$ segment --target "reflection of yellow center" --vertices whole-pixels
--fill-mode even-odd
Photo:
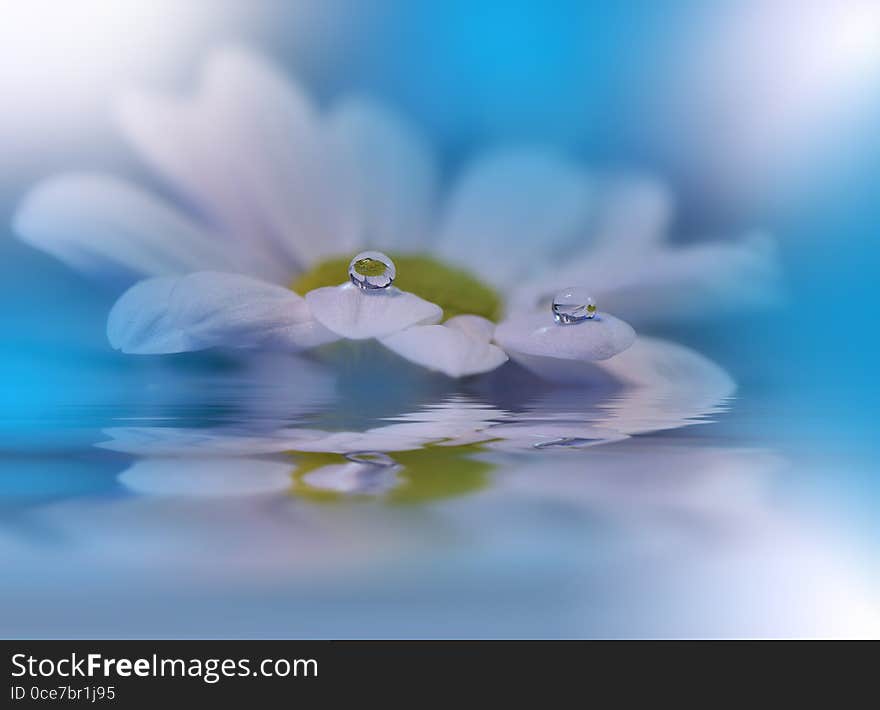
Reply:
[[[479,443],[460,446],[448,446],[432,445],[417,449],[387,454],[401,467],[396,473],[400,483],[382,496],[385,500],[394,504],[410,504],[463,495],[482,489],[488,484],[488,474],[496,465],[483,461],[474,459],[470,456],[483,450]],[[349,462],[342,454],[311,452],[295,452],[290,452],[297,459],[297,466],[293,473],[292,494],[314,502],[337,502],[353,497],[341,492],[310,486],[304,477],[308,474],[328,465],[344,464]]]
[[[586,309],[588,313],[594,313],[598,310],[597,309],[596,305],[592,304],[588,304]]]
[[[490,287],[466,270],[450,266],[429,256],[388,254],[395,264],[397,271],[395,285],[403,290],[411,292],[443,308],[445,319],[462,314],[473,314],[497,321],[502,313],[501,297]],[[348,271],[349,259],[340,257],[322,261],[306,272],[298,276],[291,284],[290,288],[301,295],[318,287],[338,285],[343,282]],[[381,275],[386,267],[380,260],[364,259],[356,263],[355,270],[363,276]],[[373,262],[363,268],[381,268],[377,273],[367,273],[360,269],[360,264],[367,261]]]
[[[354,267],[355,272],[366,277],[370,277],[381,276],[387,270],[387,265],[380,260],[369,258],[364,258],[355,262]]]

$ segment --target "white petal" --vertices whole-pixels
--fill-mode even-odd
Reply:
[[[624,177],[610,180],[602,186],[596,198],[597,222],[589,241],[598,249],[624,249],[629,251],[650,247],[664,239],[672,219],[674,211],[674,202],[672,194],[666,185],[653,179],[641,177]]]
[[[599,423],[629,433],[639,433],[680,427],[705,421],[707,417],[722,410],[727,400],[736,389],[734,381],[722,368],[698,353],[686,347],[660,339],[640,337],[634,346],[620,355],[596,364],[617,381],[630,386],[607,408],[607,414]]]
[[[687,389],[706,391],[711,390],[724,396],[731,394],[735,387],[733,380],[722,368],[690,348],[657,338],[640,337],[630,349],[597,365],[620,382],[631,385],[676,391]]]
[[[710,316],[739,315],[752,309],[773,305],[781,299],[780,277],[774,240],[767,235],[755,233],[735,242],[716,242],[681,248],[668,248],[653,255],[650,265],[641,263],[635,273],[620,279],[598,295],[612,307],[640,322],[658,322],[694,319]]]
[[[628,435],[677,428],[702,422],[725,408],[728,400],[735,390],[735,383],[721,367],[691,349],[664,340],[640,336],[630,348],[615,357],[593,363],[520,356],[517,360],[542,377],[569,385],[586,385],[551,388],[537,395],[530,403],[531,411],[540,413],[541,425],[552,423],[576,423],[613,431]]]
[[[448,327],[457,329],[467,334],[475,340],[488,343],[492,340],[496,327],[493,322],[480,316],[469,314],[465,314],[450,318],[444,323]]]
[[[368,292],[348,283],[340,286],[318,288],[306,294],[305,299],[315,319],[332,332],[342,337],[352,339],[382,338],[414,325],[437,322],[442,316],[442,310],[439,306],[424,300],[413,294],[392,287],[376,292]]]
[[[500,324],[495,331],[495,339],[515,360],[520,356],[529,356],[576,362],[604,360],[622,352],[632,345],[635,339],[635,332],[629,324],[606,313],[598,313],[594,319],[575,324],[563,325],[554,322],[551,313],[545,312],[513,315]]]
[[[148,160],[238,239],[252,243],[254,249],[275,261],[275,280],[288,279],[296,271],[324,255],[346,252],[358,228],[341,180],[309,99],[264,61],[242,50],[226,50],[215,53],[206,64],[200,94],[191,100],[177,100],[145,95],[129,95],[119,108],[123,129]]]
[[[639,336],[630,348],[608,359],[593,362],[563,359],[508,351],[511,358],[543,379],[557,383],[603,387],[623,384],[627,389],[615,395],[607,406],[601,407],[608,415],[591,423],[629,434],[677,427],[695,423],[699,417],[716,412],[735,389],[735,383],[722,368],[698,353],[686,347],[659,339]]]
[[[780,281],[775,244],[767,235],[753,234],[735,242],[715,242],[679,247],[661,243],[653,245],[626,242],[616,247],[607,247],[571,260],[568,265],[545,277],[517,285],[518,300],[526,299],[533,304],[549,299],[560,284],[582,284],[589,287],[600,305],[638,324],[681,321],[715,315],[742,313],[750,309],[774,304],[780,297]]]
[[[449,320],[449,324],[441,325],[415,326],[399,332],[382,340],[383,345],[410,361],[432,370],[437,370],[451,377],[461,377],[490,371],[505,363],[508,358],[500,348],[488,342],[492,332],[478,321],[486,320],[475,316],[460,316]]]
[[[214,458],[190,459],[162,458],[140,460],[119,475],[119,481],[128,489],[139,494],[178,497],[231,497],[282,493],[293,486],[292,474],[294,467],[291,462],[280,462],[258,459],[236,458],[232,459]]]
[[[411,252],[422,249],[428,238],[435,183],[434,167],[428,148],[420,136],[397,116],[370,101],[347,99],[328,116],[328,138],[332,149],[338,154],[341,168],[348,182],[348,194],[358,215],[359,233],[358,243],[377,249]]]
[[[596,223],[589,226],[589,236],[564,253],[552,269],[534,269],[509,285],[506,302],[515,308],[549,304],[554,292],[564,285],[587,286],[601,306],[638,325],[678,321],[726,313],[740,313],[745,310],[774,304],[780,297],[780,278],[774,243],[767,235],[753,234],[737,241],[704,241],[689,245],[676,245],[668,243],[668,229],[674,209],[672,197],[662,184],[643,178],[626,178],[611,180],[596,192]]]
[[[39,184],[26,195],[15,216],[14,228],[24,241],[55,256],[71,266],[92,276],[116,283],[131,283],[144,277],[180,273],[203,269],[237,270],[237,260],[231,251],[223,248],[217,237],[198,227],[175,209],[124,181],[107,176],[84,174],[70,174],[49,179]]]
[[[436,247],[437,252],[446,259],[461,266],[476,270],[498,287],[511,286],[521,275],[533,273],[585,232],[593,207],[591,180],[577,167],[552,153],[535,151],[520,151],[485,157],[471,166],[457,185],[451,197]]]
[[[219,346],[225,347],[281,349],[295,350],[312,347],[336,339],[312,318],[304,299],[287,289],[240,275],[211,272],[199,272],[181,277],[160,277],[139,283],[126,292],[115,304],[108,319],[108,337],[113,347],[129,353],[146,354],[184,352]]]

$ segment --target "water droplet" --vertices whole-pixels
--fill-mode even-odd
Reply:
[[[552,310],[556,322],[560,324],[574,324],[595,318],[598,312],[594,299],[589,295],[585,289],[578,287],[571,287],[559,291],[553,299]]]
[[[324,465],[314,470],[309,471],[302,477],[302,481],[311,488],[346,495],[360,496],[367,495],[378,496],[392,491],[402,483],[397,474],[404,468],[387,455],[380,452],[363,451],[344,454],[349,463]]]
[[[398,465],[396,461],[385,453],[374,451],[358,451],[344,454],[344,457],[350,461],[357,463],[381,467],[389,467]]]
[[[596,439],[577,437],[562,437],[560,438],[533,444],[533,448],[537,449],[541,449],[557,447],[576,447],[591,444],[601,440]]]
[[[379,251],[365,251],[355,256],[350,262],[348,271],[350,279],[355,285],[365,290],[376,290],[388,288],[393,282],[396,276],[396,268],[391,258]]]

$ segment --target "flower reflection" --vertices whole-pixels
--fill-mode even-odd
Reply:
[[[189,460],[183,465],[176,459],[144,459],[136,462],[119,476],[119,481],[129,490],[136,493],[180,497],[213,497],[263,495],[282,492],[290,487],[290,467],[282,462],[254,459],[226,459],[213,457]]]
[[[17,570],[37,565],[42,572],[7,578],[5,597],[20,610],[14,623],[37,624],[63,634],[83,623],[108,635],[176,634],[197,635],[268,632],[278,636],[327,635],[466,636],[873,635],[880,628],[872,589],[817,526],[778,504],[772,485],[785,461],[762,450],[635,437],[573,456],[563,450],[486,454],[508,465],[492,471],[486,484],[469,496],[434,500],[429,506],[319,505],[286,492],[290,476],[262,459],[239,459],[254,477],[254,487],[244,491],[245,476],[221,465],[222,457],[150,459],[122,475],[126,486],[148,484],[148,494],[102,500],[81,498],[36,509],[28,517],[28,529],[0,531],[0,555]],[[36,585],[59,587],[74,576],[89,583],[66,587],[68,606],[35,604]],[[190,470],[203,481],[190,489],[178,485]],[[224,487],[229,495],[202,497],[205,487]],[[209,481],[212,468],[223,483]]]
[[[323,502],[335,502],[347,496],[380,496],[389,503],[420,503],[467,494],[483,489],[489,484],[489,474],[498,465],[476,456],[485,449],[477,444],[454,446],[428,446],[418,449],[396,452],[388,458],[389,464],[380,466],[350,461],[350,456],[317,453],[296,455],[297,465],[293,475],[294,480],[293,493],[308,500]]]
[[[357,395],[351,384],[364,379],[364,371],[352,370],[346,383],[285,411],[249,379],[238,383],[234,414],[213,427],[148,426],[111,428],[99,447],[135,457],[102,498],[74,495],[65,502],[39,506],[0,532],[0,555],[19,571],[38,564],[42,574],[20,574],[9,582],[8,599],[25,610],[22,623],[38,623],[26,614],[39,607],[41,624],[71,628],[59,609],[32,604],[35,581],[59,585],[75,574],[99,586],[77,585],[69,602],[88,628],[107,635],[157,633],[204,635],[269,630],[275,635],[519,636],[736,635],[868,634],[880,627],[871,603],[877,598],[854,562],[838,558],[843,540],[829,546],[821,522],[779,502],[777,482],[789,463],[770,451],[738,447],[712,436],[649,436],[710,420],[725,407],[732,385],[713,368],[689,370],[685,387],[674,357],[661,369],[641,368],[642,382],[622,386],[610,378],[591,388],[554,387],[513,366],[472,384],[440,379],[410,389],[408,374]],[[744,598],[759,611],[742,619]],[[340,417],[347,405],[360,410],[353,418]],[[847,607],[846,619],[833,612],[835,603]]]
[[[683,368],[674,351],[664,367],[643,369],[641,384],[621,387],[608,380],[607,387],[588,390],[549,386],[520,370],[497,374],[496,386],[480,393],[456,388],[426,403],[414,392],[414,409],[367,419],[366,428],[321,429],[322,417],[303,412],[292,424],[259,413],[263,398],[256,399],[250,423],[198,428],[166,427],[118,427],[105,430],[110,438],[97,446],[143,457],[121,477],[122,484],[140,493],[195,495],[216,496],[239,490],[242,494],[264,492],[269,485],[284,493],[321,501],[370,496],[391,502],[418,502],[480,490],[503,452],[536,454],[550,449],[581,449],[620,441],[636,434],[681,427],[703,421],[721,409],[733,386],[715,367],[693,368],[687,350]],[[337,399],[326,403],[329,410],[345,409],[349,388],[343,388]],[[388,467],[351,455],[370,451],[387,458]],[[265,482],[257,472],[269,468],[273,472]],[[150,483],[151,460],[156,462],[155,483]],[[212,462],[223,462],[212,477]],[[630,371],[639,372],[638,366],[628,365]]]

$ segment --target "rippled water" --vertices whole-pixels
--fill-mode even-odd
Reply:
[[[0,551],[3,569],[1,633],[6,636],[152,636],[511,637],[877,634],[876,593],[857,561],[842,555],[841,532],[799,499],[778,495],[792,489],[790,452],[778,450],[769,439],[746,437],[735,424],[747,402],[703,387],[684,392],[641,389],[547,387],[511,365],[488,377],[459,382],[367,359],[346,364],[262,358],[239,362],[219,358],[152,362],[135,373],[108,372],[106,363],[78,371],[77,384],[53,411],[6,419],[2,445],[3,494]],[[86,408],[81,387],[95,388]]]

